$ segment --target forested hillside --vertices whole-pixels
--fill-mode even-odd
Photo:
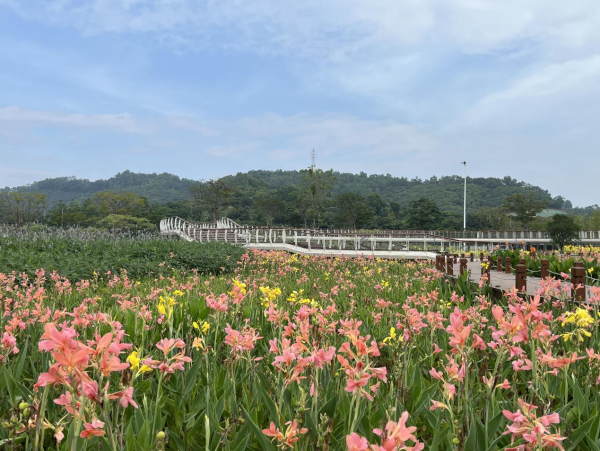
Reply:
[[[109,179],[93,181],[71,177],[54,178],[36,182],[26,186],[13,188],[19,190],[25,189],[45,194],[47,206],[51,208],[59,201],[66,203],[76,200],[82,203],[100,191],[127,191],[146,197],[149,203],[165,203],[191,199],[190,188],[197,182],[166,173],[158,174],[144,174],[125,171]],[[442,211],[458,213],[462,212],[463,200],[463,178],[458,176],[433,177],[427,180],[411,179],[389,175],[368,175],[364,173],[356,174],[333,172],[333,177],[330,195],[333,199],[343,193],[352,192],[365,196],[378,192],[385,201],[406,205],[411,201],[426,197],[434,200]],[[545,201],[548,208],[569,210],[572,204],[559,196],[553,198],[547,190],[507,177],[502,178],[468,178],[468,209],[472,211],[485,207],[500,207],[509,195],[521,193],[534,193],[537,199]],[[260,170],[228,176],[224,178],[231,185],[240,189],[249,197],[266,190],[286,189],[287,197],[292,197],[301,184],[303,174],[299,171],[264,171]]]
[[[458,176],[433,177],[427,180],[381,175],[353,174],[309,169],[301,171],[251,171],[204,182],[195,181],[168,174],[139,174],[126,171],[106,180],[91,181],[72,178],[48,179],[23,187],[0,190],[0,222],[19,225],[31,222],[41,222],[58,226],[90,226],[106,228],[154,229],[162,217],[178,216],[191,220],[211,221],[224,215],[242,224],[387,229],[461,229],[463,225],[463,198],[464,180]],[[595,207],[574,211],[570,202],[559,196],[553,197],[545,190],[508,177],[500,178],[468,178],[467,227],[472,229],[545,228],[550,214],[535,216],[543,211],[576,213],[581,227],[600,227],[600,211]]]
[[[368,175],[364,173],[356,174],[333,172],[331,196],[335,197],[343,193],[352,192],[365,196],[378,192],[384,200],[406,205],[411,201],[425,197],[434,200],[441,210],[447,212],[461,213],[463,208],[463,199],[464,179],[459,176],[434,177],[424,180],[417,178],[409,180],[405,177],[394,177],[390,175]],[[537,199],[545,202],[548,208],[570,210],[572,203],[559,196],[553,198],[549,192],[541,188],[507,177],[501,178],[468,178],[468,187],[467,206],[470,211],[477,210],[483,207],[501,207],[506,197],[515,194],[533,193]],[[299,187],[303,174],[299,171],[249,171],[224,178],[231,184],[244,190],[277,189],[285,187]]]
[[[36,182],[29,185],[15,188],[20,191],[25,189],[45,194],[47,204],[50,208],[60,201],[67,203],[75,200],[82,203],[96,193],[104,191],[125,191],[144,196],[152,203],[164,203],[183,200],[190,198],[190,188],[195,182],[191,180],[182,178],[168,173],[156,174],[147,174],[124,171],[109,179],[92,181],[70,177],[51,178]]]

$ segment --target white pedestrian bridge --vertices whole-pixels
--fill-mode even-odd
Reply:
[[[540,250],[551,248],[551,241],[546,232],[532,231],[428,231],[406,230],[362,231],[343,229],[319,229],[243,226],[228,218],[223,218],[211,223],[192,223],[178,217],[171,217],[160,221],[160,234],[178,236],[188,241],[237,243],[248,248],[267,250],[280,250],[306,255],[344,256],[348,257],[367,256],[390,258],[431,259],[439,252],[463,252],[489,250],[496,246],[520,247],[526,245],[534,246]],[[599,231],[580,232],[580,243],[600,245]]]

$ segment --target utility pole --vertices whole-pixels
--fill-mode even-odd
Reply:
[[[466,161],[461,162],[462,165],[463,163],[464,169],[464,214],[463,227],[465,231],[466,229],[466,196],[467,184]]]

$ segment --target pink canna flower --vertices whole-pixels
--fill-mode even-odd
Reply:
[[[104,426],[105,423],[98,420],[99,419],[95,419],[90,423],[84,423],[85,430],[81,432],[80,437],[86,439],[96,436],[101,436],[105,435]]]
[[[262,338],[256,332],[251,326],[245,326],[241,332],[237,330],[232,329],[228,323],[225,329],[226,335],[224,342],[231,347],[232,353],[235,357],[242,352],[254,349],[255,342]]]
[[[544,449],[555,449],[564,450],[560,442],[566,437],[560,437],[559,433],[553,433],[548,429],[551,425],[560,423],[560,418],[558,414],[554,413],[540,417],[536,417],[535,412],[537,407],[531,404],[526,403],[520,398],[518,402],[520,409],[513,413],[507,410],[503,411],[504,416],[513,424],[507,425],[507,431],[503,434],[511,434],[512,442],[517,438],[521,438],[527,443],[521,446],[521,450],[528,451],[537,450],[540,446]],[[515,450],[520,448],[514,448]]]
[[[16,355],[19,351],[19,349],[16,345],[16,338],[12,335],[7,332],[4,332],[3,337],[0,343],[4,349]]]
[[[65,328],[61,331],[59,331],[54,323],[46,323],[44,326],[45,333],[41,336],[41,340],[38,345],[40,350],[47,351],[63,351],[76,348],[78,343],[74,339],[76,332],[73,328]]]
[[[284,435],[276,426],[272,421],[269,429],[263,429],[262,431],[266,436],[270,437],[279,442],[279,447],[293,449],[295,445],[294,445],[299,439],[300,435],[304,435],[309,430],[306,428],[298,428],[297,420],[285,422],[287,427]]]
[[[48,372],[40,374],[37,382],[34,386],[35,389],[51,384],[55,386],[60,385],[70,385],[70,377],[62,367],[58,363],[54,363],[50,368]]]
[[[283,365],[287,366],[291,366],[292,364],[296,359],[296,355],[288,349],[286,349],[281,356],[276,356],[274,360],[274,365],[279,366],[283,364]]]
[[[67,392],[61,395],[53,401],[55,404],[64,406],[67,412],[72,415],[77,415],[82,403],[78,402],[73,403],[71,394],[68,390]],[[74,410],[77,409],[77,412]]]
[[[434,379],[443,380],[443,373],[439,371],[438,371],[434,368],[432,368],[429,372],[429,373]]]
[[[511,386],[508,380],[506,378],[502,384],[499,384],[495,387],[500,388],[506,390],[510,389],[511,387]]]
[[[117,356],[111,356],[107,353],[105,353],[100,361],[100,371],[103,376],[109,377],[112,372],[122,371],[129,368],[130,364],[125,362],[121,362]]]
[[[319,349],[312,354],[313,358],[313,363],[317,369],[321,369],[325,363],[331,363],[336,352],[336,347],[330,346],[326,352],[324,349]]]
[[[138,407],[137,403],[133,399],[133,394],[134,390],[132,386],[125,389],[125,390],[113,393],[114,394],[109,395],[109,399],[118,399],[123,408],[127,408],[127,406],[131,404],[136,410]]]
[[[362,437],[355,433],[351,433],[353,434],[346,436],[346,442],[348,451],[363,451],[368,450],[369,444],[366,438]]]
[[[280,431],[276,426],[274,422],[271,422],[269,428],[267,429],[263,429],[262,431],[266,436],[275,438],[279,441],[283,440],[283,435]]]
[[[408,412],[403,412],[398,422],[389,421],[386,425],[384,430],[377,428],[373,429],[373,433],[380,437],[380,445],[374,444],[369,444],[367,440],[355,433],[346,436],[347,450],[358,451],[370,450],[375,451],[420,451],[424,449],[424,444],[420,443],[413,434],[417,428],[413,426],[407,428],[406,423],[408,419]],[[409,440],[415,443],[412,445],[408,445]]]
[[[156,347],[163,352],[166,356],[172,348],[185,348],[185,343],[180,339],[161,339],[156,345]]]

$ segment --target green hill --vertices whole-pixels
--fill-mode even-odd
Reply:
[[[196,182],[167,173],[155,174],[136,173],[129,171],[125,171],[105,180],[91,181],[74,177],[67,177],[51,178],[35,182],[29,185],[15,188],[36,191],[46,195],[47,204],[49,208],[60,201],[67,203],[75,200],[82,203],[96,193],[107,190],[132,192],[146,197],[150,203],[165,203],[186,200],[191,197],[189,189]]]
[[[364,173],[356,174],[333,172],[334,179],[331,194],[334,198],[343,193],[354,192],[365,197],[372,193],[377,193],[388,202],[395,202],[405,206],[411,201],[425,197],[434,200],[442,211],[462,214],[464,179],[457,175],[430,178],[425,180],[417,178],[409,180],[405,177],[395,177],[389,174],[383,175],[368,175]],[[545,202],[547,208],[568,210],[572,208],[571,202],[559,196],[553,198],[547,190],[507,177],[501,178],[467,178],[467,207],[469,211],[476,211],[483,207],[502,207],[505,198],[513,194],[533,193],[537,199]],[[301,183],[302,175],[299,171],[248,171],[224,178],[233,185],[251,193],[262,189],[275,190],[297,187]]]
[[[49,208],[60,201],[67,203],[75,200],[82,202],[98,192],[108,190],[132,192],[146,197],[151,204],[163,204],[191,199],[190,188],[197,182],[167,173],[155,174],[147,174],[125,171],[105,180],[92,181],[71,177],[51,178],[13,189],[27,189],[45,194]],[[333,172],[334,179],[331,194],[332,199],[345,192],[354,192],[365,197],[372,193],[378,193],[386,202],[395,202],[405,207],[410,201],[425,197],[434,200],[441,210],[458,214],[462,212],[463,204],[463,179],[459,176],[434,177],[424,180],[388,175],[368,175],[364,173],[356,174]],[[468,178],[467,206],[469,211],[476,211],[483,207],[500,207],[508,195],[519,193],[532,192],[538,199],[546,202],[547,208],[566,210],[571,210],[571,203],[560,196],[554,198],[547,190],[507,177],[501,178]],[[251,199],[262,192],[275,190],[280,193],[287,191],[290,198],[301,183],[302,175],[300,171],[268,171],[258,170],[224,177],[228,182],[243,192],[243,196]]]

